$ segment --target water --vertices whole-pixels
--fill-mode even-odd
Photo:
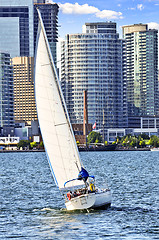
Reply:
[[[78,239],[86,239],[90,240],[97,239],[119,240],[132,239],[145,240],[159,239],[159,152],[90,152],[88,153],[80,153],[84,163],[90,174],[94,174],[99,185],[105,186],[107,181],[112,190],[113,196],[112,206],[107,210],[103,210],[79,211],[71,213],[66,211],[62,198],[54,184],[46,158],[45,153],[0,153],[0,203],[1,207],[0,214],[0,240],[10,239],[50,240],[63,239],[67,240]]]

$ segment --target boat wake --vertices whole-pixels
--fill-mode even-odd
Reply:
[[[34,212],[58,212],[62,210],[59,208],[55,208],[47,207],[45,208],[41,208],[37,209],[37,208],[32,211]]]

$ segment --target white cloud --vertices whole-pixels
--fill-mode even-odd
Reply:
[[[60,3],[58,4],[60,8],[64,14],[91,14],[96,13],[100,10],[99,9],[93,6],[89,6],[88,4],[80,5],[77,3],[73,4],[69,3],[62,4]]]
[[[119,19],[123,18],[122,13],[121,12],[117,12],[109,10],[104,10],[96,13],[96,17],[103,19],[109,19],[107,20],[114,19]]]
[[[151,29],[155,29],[159,30],[159,23],[154,22],[150,22],[149,24],[148,22],[148,28]]]
[[[138,4],[137,6],[137,10],[138,8],[141,12],[144,8],[143,4]]]
[[[59,6],[62,12],[62,13],[67,14],[77,14],[81,15],[86,14],[95,14],[96,17],[102,19],[119,19],[123,18],[121,12],[118,12],[109,10],[105,10],[101,11],[97,8],[93,6],[86,4],[81,5],[77,3],[74,4],[70,3],[66,3],[64,4],[58,3]]]

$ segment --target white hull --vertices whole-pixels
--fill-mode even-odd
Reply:
[[[91,207],[93,208],[97,208],[110,206],[111,204],[112,197],[111,195],[111,191],[109,190],[105,190],[107,191],[103,191],[95,194],[96,195],[96,199],[95,204]]]
[[[65,203],[67,210],[79,210],[93,208],[93,209],[98,208],[107,207],[111,205],[111,192],[108,190],[104,191],[102,191],[98,192],[85,194],[75,197],[70,200],[65,202]]]

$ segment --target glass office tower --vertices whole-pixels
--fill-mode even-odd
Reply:
[[[53,3],[44,3],[47,1],[43,0],[34,0],[34,47],[36,47],[36,41],[38,26],[38,14],[36,8],[38,7],[39,11],[40,10],[44,24],[47,36],[50,46],[53,57],[56,66],[57,59],[56,46],[56,45],[58,37],[58,28],[57,30],[58,24],[58,14],[59,8],[57,4]]]
[[[116,31],[116,23],[110,22],[102,22],[98,23],[86,23],[83,27],[83,34],[67,34],[65,40],[62,44],[61,65],[61,83],[70,117],[72,123],[83,123],[83,91],[87,89],[88,117],[88,122],[92,124],[96,122],[97,129],[103,129],[103,119],[105,128],[119,128],[127,126],[127,112],[125,91],[124,54],[124,40],[120,40],[117,32]]]
[[[13,67],[12,69],[10,54],[2,52],[0,52],[0,127],[12,127],[14,124],[14,118],[13,99]]]
[[[0,3],[0,50],[9,52],[12,58],[14,57],[21,56],[32,56],[34,55],[33,34],[33,0],[21,1],[23,0],[1,0]]]
[[[128,113],[129,117],[140,116],[153,116],[159,114],[159,106],[158,83],[158,31],[154,29],[148,30],[147,24],[134,24],[136,25],[123,26],[123,36],[126,40],[126,44],[127,68],[126,67],[127,75],[127,93],[128,109]]]

